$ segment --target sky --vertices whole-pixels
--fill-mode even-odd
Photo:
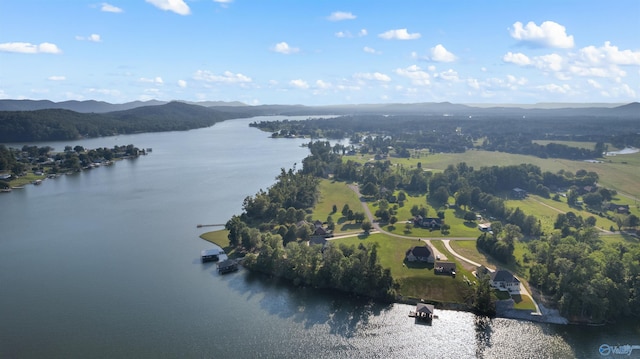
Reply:
[[[343,104],[450,102],[456,103],[529,104],[545,102],[587,102],[626,103],[640,100],[640,0],[534,0],[483,1],[431,0],[110,0],[106,2],[77,0],[0,0],[0,99],[94,100],[121,103],[139,100],[240,101],[251,105],[274,104],[330,105]]]

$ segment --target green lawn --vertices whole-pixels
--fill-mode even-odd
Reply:
[[[400,284],[400,292],[402,296],[439,302],[464,303],[465,299],[470,288],[463,278],[466,274],[471,280],[470,273],[461,272],[454,278],[444,275],[435,275],[432,264],[414,264],[405,261],[405,254],[408,249],[420,243],[415,240],[393,237],[382,234],[374,234],[365,238],[355,237],[336,239],[331,242],[357,245],[361,243],[378,243],[378,257],[381,265],[391,270],[392,275]]]
[[[228,237],[229,231],[222,229],[224,230],[220,230],[209,232],[204,233],[199,237],[205,240],[217,245],[222,248],[229,258],[234,258],[238,255],[235,250],[230,244]]]
[[[593,163],[553,158],[545,159],[533,156],[476,150],[471,150],[464,153],[448,153],[428,154],[422,150],[418,157],[402,158],[388,157],[393,164],[400,164],[406,168],[416,168],[419,161],[425,170],[442,171],[449,165],[464,162],[475,168],[498,165],[503,166],[529,163],[538,166],[544,171],[549,171],[555,173],[562,169],[574,173],[581,169],[598,173],[600,185],[620,191],[636,198],[640,198],[640,170],[640,153],[607,157],[603,159],[603,163]],[[364,163],[373,159],[373,155],[344,156],[344,161],[349,160]]]
[[[515,295],[511,295],[511,297],[514,301],[514,309],[526,310],[535,311],[536,309],[535,305],[530,297],[526,295],[524,296],[523,296],[519,294]]]
[[[320,196],[318,202],[313,210],[313,216],[314,220],[326,221],[330,214],[336,224],[335,232],[340,233],[360,230],[361,225],[346,221],[342,216],[341,212],[344,205],[348,204],[350,209],[356,212],[362,212],[363,210],[359,199],[355,192],[349,188],[346,182],[342,182],[323,179],[320,183]],[[334,203],[337,208],[337,213],[331,213]]]
[[[9,181],[10,186],[13,187],[18,187],[23,186],[27,184],[29,184],[36,180],[40,179],[40,180],[45,178],[45,176],[43,175],[36,175],[32,172],[30,172],[26,175],[13,180]]]

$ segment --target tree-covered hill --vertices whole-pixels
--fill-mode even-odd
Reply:
[[[92,113],[80,113],[73,111],[61,109],[47,109],[32,111],[0,111],[0,142],[21,142],[67,140],[77,139],[83,137],[95,137],[144,132],[153,132],[185,130],[210,126],[218,122],[233,118],[244,117],[239,114],[230,114],[205,107],[177,102],[173,102],[161,105],[138,107],[133,109],[102,114]]]

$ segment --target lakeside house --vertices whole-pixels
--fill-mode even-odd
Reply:
[[[405,256],[407,261],[412,262],[419,262],[434,263],[434,259],[433,252],[430,247],[425,244],[424,246],[416,246],[412,247],[407,251]]]
[[[434,312],[435,309],[433,305],[429,304],[421,303],[417,303],[415,311],[410,311],[409,316],[409,317],[413,317],[417,319],[418,320],[422,320],[429,321],[433,319],[435,317]]]
[[[490,280],[491,286],[501,291],[516,292],[520,291],[520,281],[510,272],[506,270],[498,270],[490,273]]]

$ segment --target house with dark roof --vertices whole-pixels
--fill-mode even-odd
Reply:
[[[406,253],[406,261],[413,262],[417,261],[422,262],[433,263],[434,261],[433,251],[426,245],[424,246],[415,246],[410,248]]]
[[[414,317],[418,320],[424,320],[429,321],[433,319],[434,317],[434,311],[435,309],[433,305],[429,304],[421,303],[417,303],[415,311],[411,311],[409,314],[410,317]]]
[[[434,265],[434,273],[438,274],[442,274],[451,275],[455,277],[456,273],[456,264],[453,262],[436,261]]]
[[[506,270],[497,270],[490,273],[490,282],[491,286],[501,291],[516,292],[520,290],[520,281],[510,272]]]
[[[523,199],[527,197],[528,195],[527,191],[523,189],[519,188],[513,188],[511,194],[513,198],[519,199]]]
[[[419,215],[413,218],[414,225],[422,228],[439,229],[440,229],[444,222],[441,218],[423,217]]]

